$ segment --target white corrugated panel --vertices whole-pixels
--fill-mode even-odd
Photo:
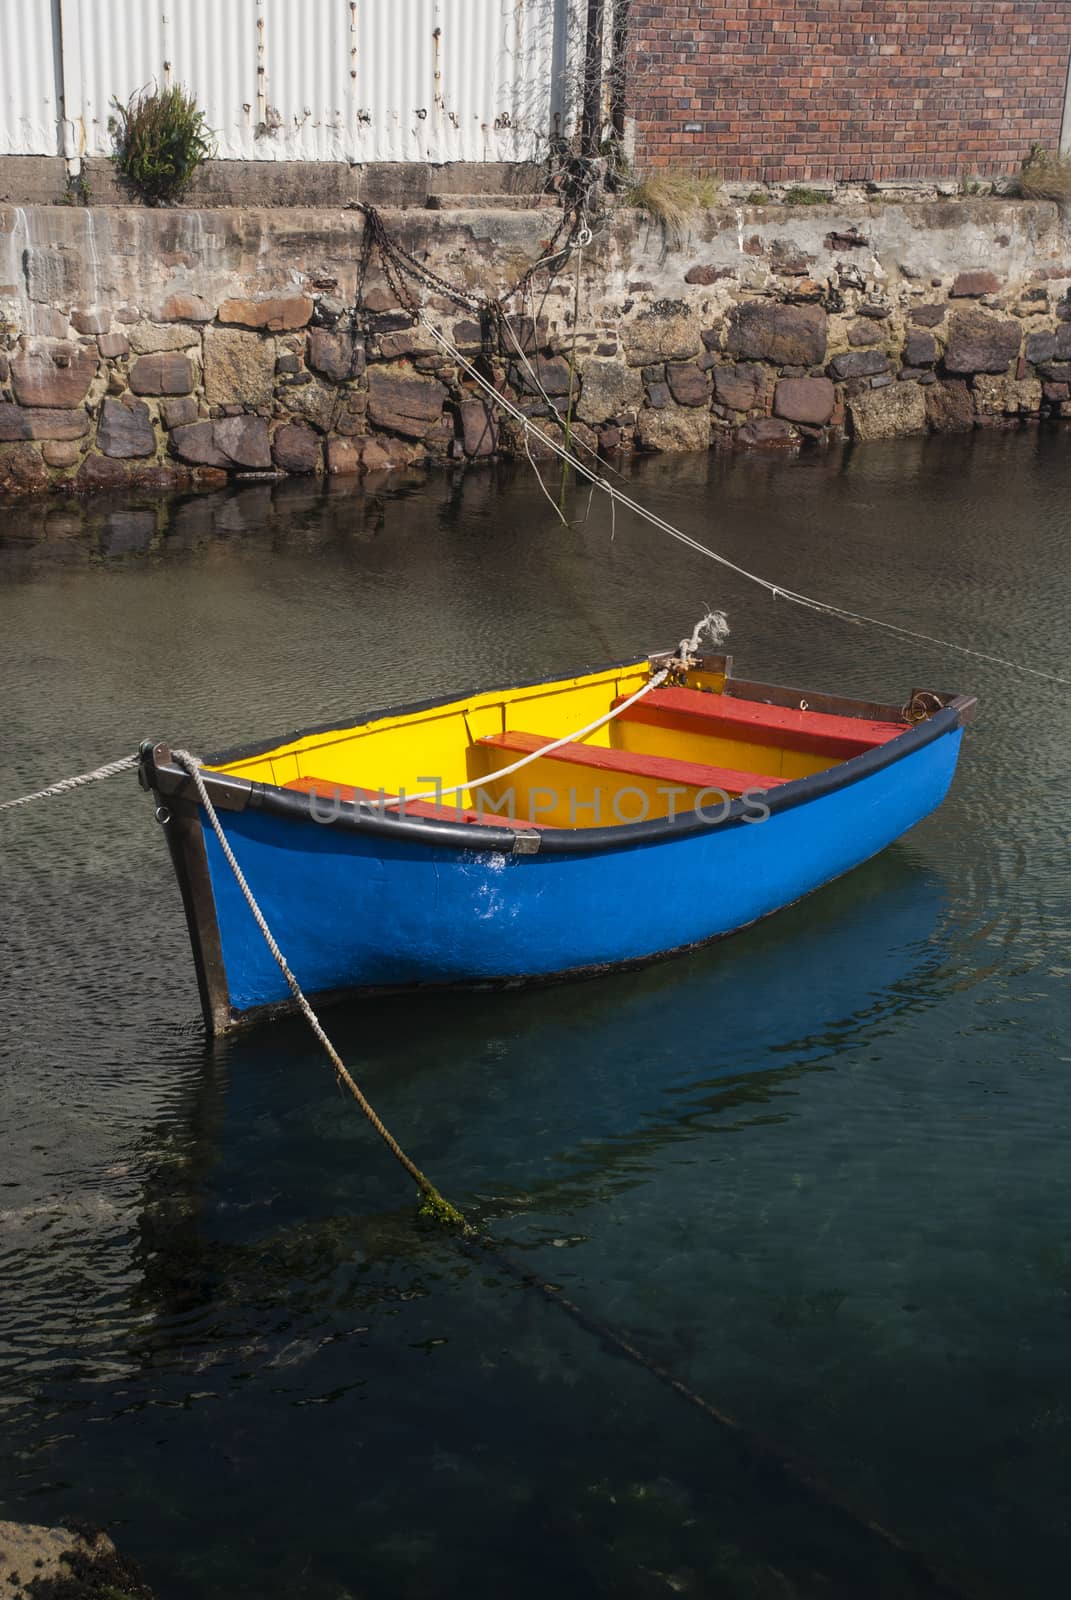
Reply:
[[[521,160],[545,153],[547,136],[555,131],[555,114],[563,111],[557,65],[572,0],[406,0],[400,4],[366,2],[358,7],[358,111],[362,134],[357,159],[450,161]]]
[[[3,67],[0,88],[0,153],[56,153],[107,156],[113,147],[108,125],[114,104],[150,84],[183,83],[204,109],[221,158],[374,161],[520,160],[540,156],[568,113],[563,90],[575,52],[576,18],[584,0],[0,0]],[[65,138],[58,131],[58,83],[65,86]]]
[[[0,154],[25,155],[54,155],[60,153],[57,24],[58,0],[0,0]]]

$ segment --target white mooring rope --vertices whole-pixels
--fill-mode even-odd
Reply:
[[[468,1227],[461,1213],[444,1198],[421,1170],[408,1156],[381,1120],[346,1067],[311,1006],[273,935],[230,846],[206,787],[198,758],[184,750],[173,750],[172,755],[193,780],[201,803],[224,856],[252,915],[301,1012],[333,1065],[337,1078],[349,1091],[374,1129],[416,1184],[422,1195],[421,1214],[464,1230]]]
[[[619,704],[586,725],[532,751],[511,764],[477,779],[430,791],[387,799],[382,803],[389,808],[409,803],[432,800],[439,804],[444,796],[487,785],[512,775],[535,761],[551,755],[563,746],[580,741],[621,715],[640,700],[662,684],[673,669],[685,669],[698,650],[702,638],[705,634],[715,649],[730,632],[724,612],[708,611],[697,623],[691,635],[680,642],[677,654],[639,689]]]
[[[903,637],[934,644],[958,653],[1071,687],[1071,679],[984,652],[935,636],[811,597],[763,578],[708,547],[649,510],[616,487],[541,429],[491,383],[438,329],[425,315],[421,315],[421,323],[432,338],[473,380],[487,395],[490,401],[517,421],[525,431],[526,440],[529,432],[581,476],[609,497],[612,505],[619,503],[690,549],[766,590],[774,599],[782,598],[802,607],[849,622],[874,627]]]
[[[138,764],[139,756],[135,754],[109,763],[90,772],[65,779],[39,791],[0,803],[0,812],[22,806],[36,800],[56,796],[100,780],[108,778],[133,768]]]

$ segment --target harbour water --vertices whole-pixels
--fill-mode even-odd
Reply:
[[[162,840],[132,774],[1,817],[0,1518],[103,1522],[165,1600],[595,1596],[1050,1596],[1064,1588],[1071,1547],[1066,1478],[1071,1445],[1071,1051],[1068,691],[996,665],[793,609],[575,490],[562,528],[525,467],[402,481],[386,490],[289,482],[192,497],[7,506],[0,530],[0,799],[128,753],[147,735],[203,751],[396,702],[564,670],[674,643],[709,604],[728,610],[738,670],[756,678],[894,699],[917,685],[972,690],[981,700],[952,793],[940,812],[880,858],[796,908],[720,946],[635,974],[534,992],[379,1001],[331,1012],[328,1028],[387,1123],[442,1190],[531,1271],[741,1426],[729,1430],[498,1264],[413,1227],[413,1194],[297,1021],[206,1046],[184,927]],[[1071,678],[1071,456],[1059,433],[900,441],[800,459],[656,458],[627,471],[629,491],[704,542],[788,587]],[[904,1543],[899,1553],[866,1528],[875,1519]],[[773,1471],[756,1438],[798,1466]]]

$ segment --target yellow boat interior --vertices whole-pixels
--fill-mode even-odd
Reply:
[[[895,738],[911,725],[900,709],[837,697],[813,696],[732,679],[730,657],[709,657],[619,709],[646,687],[664,661],[647,659],[533,685],[498,690],[384,714],[351,726],[301,734],[272,748],[210,762],[211,770],[327,799],[383,804],[406,815],[529,827],[584,828],[660,817],[736,795],[758,793],[831,767]],[[617,716],[585,731],[616,708]],[[523,761],[518,771],[495,776]]]

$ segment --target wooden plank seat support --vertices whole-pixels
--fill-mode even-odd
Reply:
[[[421,818],[527,829],[544,825],[483,810],[462,807],[460,815],[456,803],[439,805],[432,802],[405,799],[403,811],[400,806],[397,814]],[[381,803],[380,791],[351,786],[331,780],[309,776],[290,781],[281,786],[288,790],[317,796],[320,800],[330,802],[336,795],[343,802],[367,801],[377,805]],[[388,794],[383,797],[387,802],[396,799],[396,795]]]
[[[748,790],[763,790],[781,785],[785,780],[777,777],[676,759],[578,743],[568,743],[550,752],[546,759],[598,772],[642,779],[696,790],[719,789],[730,795],[739,795]],[[514,729],[480,738],[478,745],[517,755],[535,752],[555,742],[550,736],[534,735]]]
[[[911,724],[883,722],[772,705],[684,688],[672,687],[653,690],[622,714],[622,719],[691,734],[706,734],[843,760],[882,745],[906,731]]]

